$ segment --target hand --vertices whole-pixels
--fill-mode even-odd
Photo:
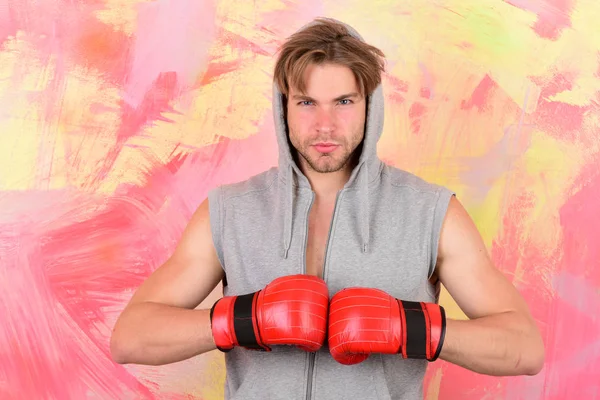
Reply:
[[[328,340],[330,352],[335,360],[342,364],[350,365],[362,362],[372,353],[399,354],[405,358],[419,358],[434,361],[439,355],[443,344],[446,324],[444,309],[438,304],[401,301],[378,289],[364,288],[348,288],[340,291],[333,296],[330,303]]]
[[[275,279],[262,290],[245,295],[224,297],[216,302],[211,309],[211,327],[215,343],[218,349],[225,352],[236,346],[261,350],[270,351],[272,345],[294,345],[306,351],[317,351],[324,343],[326,334],[329,296],[326,284],[322,279],[311,275],[292,275]]]

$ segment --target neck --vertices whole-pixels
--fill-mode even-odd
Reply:
[[[340,190],[344,187],[351,175],[352,169],[348,167],[345,167],[339,171],[327,173],[320,173],[310,169],[311,168],[302,168],[303,172],[307,178],[315,194],[319,198],[324,198],[335,197]]]
[[[308,180],[317,198],[326,199],[330,199],[335,198],[337,194],[349,180],[353,170],[358,164],[360,152],[355,152],[351,157],[348,163],[338,171],[325,173],[318,172],[312,169],[305,160],[300,157],[296,159],[301,170]]]

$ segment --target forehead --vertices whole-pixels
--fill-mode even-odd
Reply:
[[[318,99],[331,99],[342,95],[360,91],[354,74],[351,69],[345,66],[337,64],[311,64],[304,70],[303,79],[306,88],[303,94],[296,88],[290,86],[290,95],[301,94]]]

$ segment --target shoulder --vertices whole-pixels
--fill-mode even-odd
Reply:
[[[428,181],[423,178],[405,170],[400,169],[396,167],[385,165],[382,172],[384,179],[387,180],[389,185],[400,190],[411,192],[415,195],[422,197],[428,197],[436,200],[440,198],[445,198],[450,199],[450,196],[454,194],[452,190],[445,186]]]
[[[210,200],[224,202],[240,198],[244,198],[249,196],[253,196],[270,193],[270,189],[274,188],[278,177],[278,169],[275,167],[252,176],[244,180],[230,183],[222,184],[210,190],[208,196]]]

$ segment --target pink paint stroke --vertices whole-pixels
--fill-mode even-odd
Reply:
[[[9,7],[8,0],[0,0],[0,50],[2,49],[2,45],[7,38],[11,36],[14,36],[17,30],[16,25],[12,22],[13,18],[11,15],[11,8]]]
[[[214,1],[181,0],[176,2],[161,0],[153,2],[140,4],[138,9],[139,15],[137,23],[136,37],[132,51],[131,69],[124,88],[124,98],[126,103],[136,110],[161,74],[173,74],[177,76],[176,93],[192,87],[207,64],[209,59],[208,51],[215,37],[216,6]]]
[[[574,7],[575,0],[504,0],[509,4],[527,11],[530,11],[536,14],[538,18],[533,27],[534,31],[541,37],[553,40],[556,40],[564,29],[571,27],[571,23],[570,14]]]
[[[256,23],[256,27],[271,36],[274,39],[269,43],[270,53],[274,55],[274,50],[280,46],[284,40],[303,26],[318,17],[322,17],[326,15],[325,5],[323,1],[317,0],[295,1],[289,1],[284,1],[285,8],[264,12],[259,15]]]
[[[540,130],[545,132],[559,139],[571,142],[578,140],[587,140],[586,135],[581,135],[583,122],[586,114],[591,111],[600,112],[600,105],[592,103],[586,106],[577,106],[557,101],[550,100],[550,97],[573,88],[573,82],[577,77],[577,73],[568,71],[557,72],[553,71],[551,77],[532,77],[532,81],[541,87],[540,97],[537,107],[537,111],[534,116],[534,121]]]
[[[492,146],[482,156],[459,159],[459,163],[463,166],[463,170],[460,174],[462,182],[466,183],[469,189],[468,197],[476,202],[482,201],[500,177],[510,174],[514,174],[514,163],[529,149],[531,142],[531,137],[534,127],[529,123],[524,122],[528,99],[526,92],[524,104],[517,104],[490,76],[486,75],[480,81],[467,100],[461,101],[461,110],[488,115],[493,119],[498,119],[499,123],[512,122],[503,128],[504,134],[499,141]],[[506,191],[505,197],[510,195],[513,188],[509,187]],[[509,186],[513,183],[509,181]]]
[[[480,81],[473,91],[469,99],[461,102],[461,108],[466,110],[474,108],[481,112],[488,111],[492,103],[489,101],[493,100],[494,93],[498,90],[498,86],[494,80],[489,75],[485,75]]]
[[[572,185],[573,194],[560,209],[560,221],[563,239],[561,245],[551,259],[555,265],[552,269],[543,268],[552,274],[552,293],[545,294],[544,298],[533,304],[534,315],[541,321],[546,343],[546,366],[542,374],[531,378],[511,381],[507,387],[507,394],[512,398],[519,394],[525,399],[541,399],[556,400],[568,398],[600,398],[600,384],[597,378],[600,367],[600,319],[594,311],[600,309],[600,250],[598,238],[600,231],[600,215],[597,206],[600,195],[600,173],[597,167],[600,163],[600,153],[589,162]]]
[[[543,335],[546,349],[546,363],[541,373],[532,377],[497,378],[479,375],[474,381],[472,372],[444,362],[437,364],[427,375],[428,383],[437,369],[442,368],[443,374],[440,390],[440,398],[479,399],[483,397],[535,400],[556,400],[568,398],[597,398],[600,394],[597,373],[600,368],[600,320],[594,311],[600,308],[600,248],[598,244],[600,217],[597,206],[600,195],[600,174],[597,168],[600,162],[600,153],[583,169],[577,180],[573,182],[573,194],[560,210],[560,221],[563,239],[556,249],[541,249],[535,246],[529,236],[527,217],[543,198],[526,193],[519,196],[511,203],[502,219],[502,232],[493,244],[491,251],[493,261],[511,280],[526,300]],[[515,281],[517,266],[520,266],[519,279]],[[550,274],[550,285],[545,285]]]
[[[0,388],[0,398],[51,398],[72,399],[87,398],[91,395],[100,398],[184,399],[190,396],[183,393],[165,393],[148,377],[142,381],[131,375],[125,367],[113,363],[109,353],[109,338],[114,320],[133,292],[150,273],[168,258],[195,208],[205,199],[209,189],[219,184],[243,180],[276,164],[278,151],[271,114],[266,112],[259,126],[260,133],[244,141],[225,140],[189,155],[174,154],[170,163],[162,166],[158,160],[151,160],[154,167],[147,172],[144,186],[121,185],[113,196],[107,197],[67,190],[37,192],[3,193],[0,200],[0,219],[0,254],[3,266],[0,270],[0,289],[4,295],[0,307],[0,347],[5,351],[0,376],[6,377],[8,385]],[[160,377],[161,367],[156,367],[154,378]],[[203,371],[190,370],[191,375]]]

